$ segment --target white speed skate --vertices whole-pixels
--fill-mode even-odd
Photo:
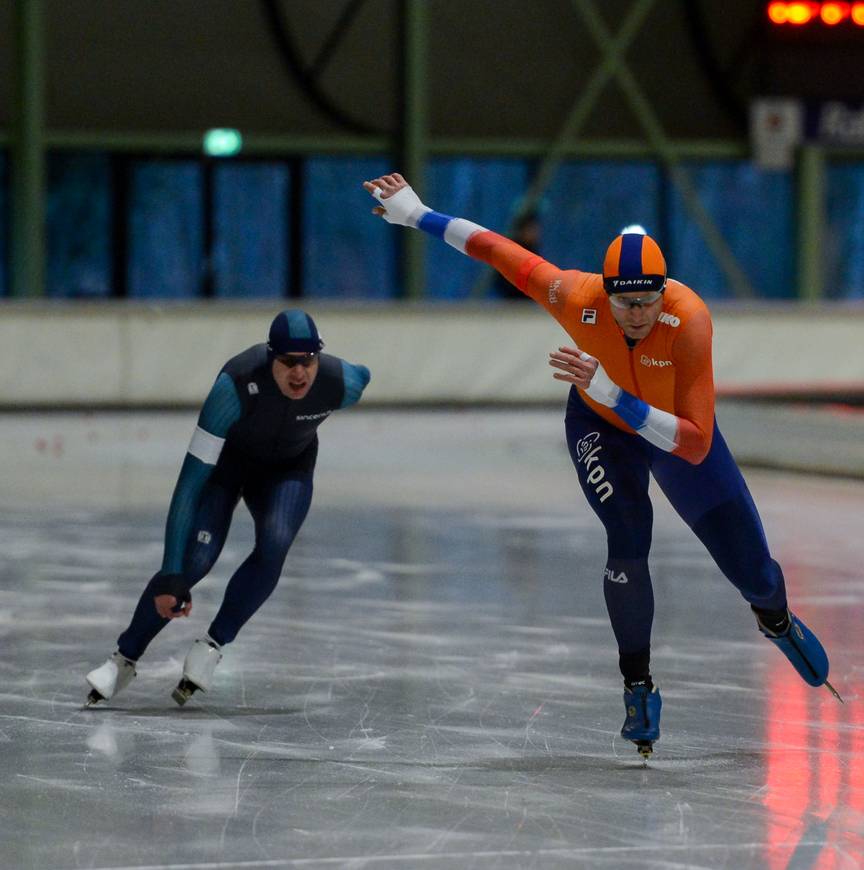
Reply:
[[[221,647],[213,640],[208,635],[195,641],[184,662],[182,678],[172,693],[172,697],[178,705],[183,706],[195,692],[200,690],[206,692],[210,687],[215,668],[222,658]]]
[[[118,650],[104,664],[88,673],[85,678],[91,688],[86,704],[92,706],[100,702],[109,700],[129,684],[136,675],[135,662],[122,656]]]

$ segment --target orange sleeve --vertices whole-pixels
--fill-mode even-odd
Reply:
[[[486,230],[472,234],[467,243],[466,252],[473,258],[484,262],[494,268],[513,285],[544,308],[560,323],[565,315],[567,298],[573,285],[572,277],[584,274],[570,270],[565,272],[517,243],[493,231]]]
[[[706,310],[697,313],[687,321],[676,338],[672,350],[676,368],[675,399],[675,414],[678,418],[678,443],[673,453],[693,464],[698,464],[703,461],[711,447],[713,431],[715,397],[711,346],[713,332],[710,316]]]

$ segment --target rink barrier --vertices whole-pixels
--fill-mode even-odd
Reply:
[[[112,302],[5,302],[0,309],[0,407],[7,409],[192,407],[200,405],[224,362],[250,345],[264,340],[270,320],[286,304],[216,302],[151,304]],[[373,377],[365,395],[368,404],[396,405],[553,403],[562,401],[567,388],[553,379],[546,361],[548,352],[570,341],[559,325],[537,306],[519,302],[432,305],[308,303],[304,306],[316,320],[329,352],[369,367]],[[810,306],[772,304],[747,305],[712,303],[715,329],[714,352],[715,380],[721,396],[864,396],[864,307],[845,304]]]

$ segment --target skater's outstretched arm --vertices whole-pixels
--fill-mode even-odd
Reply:
[[[187,615],[191,610],[191,597],[188,580],[183,574],[183,559],[202,492],[219,458],[229,429],[241,415],[241,405],[232,377],[223,371],[218,377],[203,406],[173,494],[166,524],[165,543],[162,567],[153,580],[154,602],[156,608],[162,618],[174,618]]]
[[[380,203],[372,211],[387,222],[421,230],[441,239],[461,252],[493,267],[512,284],[543,307],[562,324],[568,317],[571,307],[568,303],[571,299],[575,302],[579,290],[589,277],[588,273],[575,270],[562,270],[514,241],[468,220],[436,212],[424,205],[405,179],[398,172],[363,182],[364,188]]]
[[[653,445],[695,464],[702,461],[710,448],[713,431],[713,380],[711,360],[711,324],[707,309],[703,315],[695,316],[679,329],[672,351],[673,362],[678,373],[675,383],[674,408],[663,410],[624,390],[610,379],[597,358],[583,353],[578,347],[562,348],[551,355],[550,364],[562,371],[554,377],[576,385],[593,400],[611,409],[620,419]],[[422,230],[438,237],[457,249],[496,268],[504,277],[552,314],[573,337],[583,321],[579,316],[584,304],[593,307],[590,280],[599,281],[599,276],[576,270],[561,270],[541,257],[510,240],[470,221],[435,212],[423,203],[401,175],[394,173],[364,182],[363,186],[379,203],[372,211],[388,222]]]

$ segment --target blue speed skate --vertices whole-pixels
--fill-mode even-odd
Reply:
[[[843,699],[827,679],[829,671],[829,662],[828,657],[820,641],[795,613],[788,611],[788,626],[783,630],[778,632],[766,626],[759,613],[754,610],[759,629],[787,658],[805,682],[812,686],[817,687],[824,684],[842,704]]]
[[[653,750],[653,743],[659,739],[660,733],[659,725],[662,702],[659,690],[656,686],[650,688],[644,684],[638,684],[631,687],[626,687],[623,695],[626,713],[626,719],[621,731],[622,737],[633,742],[645,762],[651,757]]]

